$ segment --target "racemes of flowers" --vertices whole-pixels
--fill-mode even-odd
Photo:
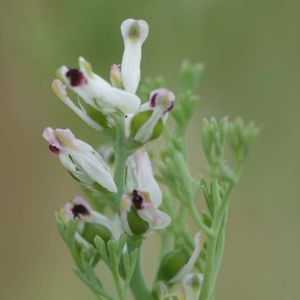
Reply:
[[[186,144],[184,138],[187,127],[199,99],[194,93],[203,71],[202,65],[185,63],[181,66],[176,105],[174,92],[163,87],[162,80],[147,80],[140,84],[140,67],[142,46],[148,35],[148,24],[142,20],[127,19],[120,25],[125,48],[121,65],[112,65],[110,73],[110,83],[94,73],[91,66],[84,58],[80,57],[78,68],[60,67],[52,85],[54,92],[75,114],[92,128],[108,137],[110,144],[101,146],[98,151],[87,143],[75,137],[70,129],[54,129],[49,127],[44,130],[43,137],[48,142],[50,151],[57,156],[70,175],[82,185],[86,198],[76,195],[55,215],[58,231],[68,247],[76,265],[75,273],[92,291],[98,299],[130,299],[129,288],[134,299],[153,300],[163,299],[212,300],[215,296],[215,285],[224,250],[225,230],[230,192],[237,180],[243,163],[256,133],[253,123],[246,124],[239,118],[232,122],[225,118],[218,123],[214,118],[203,121],[202,134],[203,151],[207,161],[206,175],[194,178],[191,174],[187,162]],[[162,237],[153,283],[147,285],[144,275],[144,264],[141,258],[142,243],[155,233]],[[156,163],[157,174],[154,176],[151,160],[145,146],[162,135],[164,144]],[[111,272],[116,291],[103,286],[101,278],[96,271],[99,261],[105,262]],[[173,128],[170,134],[163,130],[170,114],[172,118]],[[76,101],[72,100],[70,91],[78,96]]]

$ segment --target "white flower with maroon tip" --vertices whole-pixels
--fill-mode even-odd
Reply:
[[[64,166],[71,174],[83,184],[89,188],[93,188],[97,184],[109,191],[115,193],[117,189],[109,169],[100,155],[88,144],[83,141],[76,139],[72,132],[68,129],[53,129],[49,127],[43,131],[43,137],[48,141],[50,150],[57,155]]]
[[[124,230],[129,234],[144,234],[157,229],[162,229],[168,226],[171,221],[168,215],[158,209],[162,201],[162,194],[159,186],[154,177],[151,162],[146,151],[142,149],[140,149],[130,156],[127,161],[126,192],[131,196],[123,195],[121,202],[121,220]]]
[[[93,73],[91,66],[84,58],[80,57],[79,60],[79,68],[67,68],[66,66],[62,66],[58,71],[59,76],[67,86],[89,105],[95,109],[105,114],[111,114],[117,111],[120,111],[124,113],[134,113],[138,108],[140,104],[140,99],[135,95],[128,92],[112,86],[106,81],[99,76]]]
[[[74,196],[71,201],[67,202],[60,212],[60,216],[66,225],[70,220],[74,219],[78,219],[80,221],[78,230],[81,234],[86,223],[90,223],[100,225],[106,228],[111,234],[114,239],[118,239],[120,236],[120,228],[117,227],[115,223],[110,220],[105,216],[92,209],[90,205],[80,196]],[[80,239],[78,236],[77,238],[79,241]]]
[[[172,110],[174,105],[175,99],[175,95],[168,89],[161,88],[153,91],[150,96],[150,100],[146,103],[142,105],[137,113],[132,117],[131,122],[131,129],[134,133],[133,139],[138,142],[143,144],[153,138],[156,138],[155,134],[155,130],[158,125],[161,128],[160,133],[163,125],[166,121],[168,116],[168,112]],[[143,121],[143,124],[138,128],[136,128],[135,121],[146,112],[152,112],[147,119]],[[141,123],[139,120],[138,124]]]
[[[124,195],[122,197],[120,205],[120,216],[121,222],[123,229],[127,234],[132,235],[143,235],[149,233],[154,230],[162,229],[168,226],[171,222],[170,217],[165,213],[158,209],[158,208],[151,200],[147,192],[142,192],[137,190],[133,190],[130,196]]]
[[[199,232],[195,234],[194,241],[194,250],[192,254],[187,262],[173,277],[169,282],[173,284],[178,282],[182,280],[186,275],[192,271],[193,267],[197,260],[199,256],[201,249],[201,245],[200,243],[201,233]]]
[[[123,38],[125,47],[122,62],[121,68],[121,72],[122,82],[126,91],[134,94],[138,87],[140,79],[141,48],[148,35],[149,28],[147,23],[143,20],[126,19],[121,25],[121,31]]]

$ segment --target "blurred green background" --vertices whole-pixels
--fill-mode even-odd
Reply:
[[[255,120],[261,127],[261,133],[244,170],[241,180],[233,195],[229,221],[225,258],[218,283],[217,300],[292,300],[300,298],[299,254],[300,250],[299,158],[300,148],[299,138],[300,50],[299,35],[300,21],[299,16],[300,2],[289,0],[187,0],[115,1],[87,0],[83,1],[67,0],[0,0],[0,72],[1,116],[0,120],[1,154],[0,299],[7,300],[93,299],[92,295],[79,281],[72,272],[73,263],[54,227],[53,213],[80,189],[48,151],[46,143],[41,138],[42,129],[47,126],[72,128],[77,136],[92,142],[94,131],[84,124],[52,94],[50,86],[56,70],[62,64],[76,66],[79,54],[85,57],[93,64],[95,71],[108,78],[111,63],[120,63],[123,47],[119,26],[122,20],[129,17],[146,19],[150,26],[150,36],[144,46],[142,70],[143,77],[161,75],[165,77],[170,88],[175,88],[177,71],[182,60],[186,58],[206,63],[206,73],[199,89],[201,100],[189,132],[190,158],[195,173],[204,165],[198,142],[200,125],[204,116],[242,116],[247,120]]]

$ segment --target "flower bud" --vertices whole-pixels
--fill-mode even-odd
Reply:
[[[116,87],[117,88],[122,88],[123,85],[122,84],[121,75],[120,66],[115,64],[114,63],[111,67],[110,75],[110,79],[112,86]]]
[[[100,155],[88,144],[83,141],[76,139],[72,132],[68,129],[53,129],[49,127],[43,131],[43,136],[48,142],[50,151],[58,155],[61,162],[70,173],[73,176],[89,189],[94,189],[107,190],[114,193],[118,190],[108,167],[105,163]]]
[[[175,98],[174,94],[170,91],[166,89],[156,89],[151,93],[149,102],[145,103],[141,108],[139,112],[134,115],[131,121],[130,128],[131,134],[136,141],[143,144],[150,140],[158,138],[162,132],[165,123],[169,112],[173,108],[174,104]]]
[[[147,38],[149,29],[148,25],[145,21],[141,20],[127,19],[121,25],[121,31],[123,38],[125,47],[122,61],[121,72],[122,80],[125,90],[133,94],[135,93],[138,87],[140,79],[140,73],[141,51],[142,45]]]
[[[200,241],[200,233],[197,233],[194,238],[194,245],[195,247],[193,253],[191,254],[184,248],[182,247],[168,253],[163,257],[158,274],[159,279],[173,284],[182,280],[187,273],[190,273],[199,255],[201,250]]]

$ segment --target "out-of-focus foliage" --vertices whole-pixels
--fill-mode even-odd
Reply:
[[[79,55],[85,56],[95,67],[95,71],[108,79],[110,62],[120,63],[123,47],[117,24],[127,17],[142,18],[148,21],[151,29],[149,39],[144,45],[142,77],[157,75],[157,70],[163,70],[162,77],[167,79],[167,87],[173,88],[180,63],[184,58],[205,63],[205,74],[201,83],[199,108],[191,125],[188,157],[194,170],[200,169],[207,173],[203,155],[193,141],[199,130],[203,117],[228,115],[233,118],[240,115],[261,125],[261,133],[238,187],[233,196],[231,212],[224,264],[221,270],[218,290],[219,298],[231,300],[240,299],[247,300],[258,299],[269,300],[296,299],[299,294],[299,265],[297,257],[300,250],[299,233],[299,204],[298,177],[300,144],[298,134],[300,42],[298,38],[300,22],[298,15],[300,4],[295,1],[197,0],[108,1],[100,0],[77,1],[73,0],[52,1],[40,0],[3,0],[0,5],[0,19],[1,67],[0,72],[1,116],[0,120],[1,152],[1,245],[0,298],[5,300],[62,299],[86,299],[86,291],[69,270],[72,263],[65,248],[57,236],[53,222],[53,212],[71,197],[77,185],[68,178],[58,163],[50,157],[40,136],[42,129],[47,125],[62,127],[71,126],[79,137],[88,132],[91,142],[96,146],[98,141],[92,139],[92,131],[80,121],[52,94],[50,85],[57,67],[62,64],[75,65]],[[147,253],[152,256],[153,247]]]

